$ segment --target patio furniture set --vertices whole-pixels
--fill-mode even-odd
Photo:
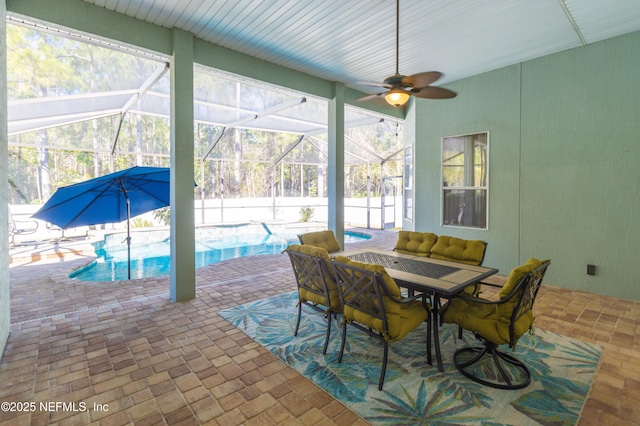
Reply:
[[[504,285],[500,290],[498,300],[488,300],[479,296],[483,285],[495,286],[482,280],[496,273],[497,269],[482,266],[487,246],[485,242],[419,232],[400,231],[394,250],[362,249],[342,252],[331,230],[299,235],[300,244],[291,245],[286,251],[290,258],[297,284],[299,300],[297,322],[294,335],[298,334],[303,305],[309,306],[327,316],[327,327],[323,351],[326,355],[331,331],[331,321],[341,315],[342,335],[338,362],[342,361],[347,335],[347,324],[381,341],[384,350],[378,389],[382,390],[385,376],[389,345],[400,341],[424,322],[428,323],[426,345],[427,364],[432,365],[432,341],[435,352],[438,371],[444,371],[440,346],[439,327],[444,323],[458,324],[460,338],[464,330],[471,331],[483,345],[456,349],[453,359],[456,369],[469,378],[484,385],[502,389],[519,389],[528,386],[532,377],[527,367],[518,359],[499,350],[499,346],[507,344],[513,349],[519,338],[533,326],[532,306],[550,261],[532,258],[523,265],[513,269]],[[494,378],[478,373],[477,366],[488,360],[497,372]]]

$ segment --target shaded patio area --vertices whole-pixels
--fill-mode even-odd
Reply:
[[[11,268],[11,333],[0,369],[0,401],[48,401],[86,402],[90,409],[85,412],[0,412],[0,422],[6,425],[103,422],[107,424],[326,424],[349,425],[366,423],[317,386],[287,366],[217,314],[222,309],[296,289],[288,257],[283,254],[239,258],[199,268],[196,272],[197,299],[173,304],[169,299],[169,278],[164,277],[104,283],[82,282],[66,278],[69,271],[88,262],[88,254],[81,252],[16,263]],[[578,424],[634,424],[640,416],[640,303],[559,288],[543,284],[534,309],[538,328],[602,345],[604,350],[598,370]],[[365,230],[374,237],[364,242],[349,244],[347,248],[392,248],[398,235],[394,232]],[[108,407],[108,411],[93,410],[93,403]]]

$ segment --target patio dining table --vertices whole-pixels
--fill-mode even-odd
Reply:
[[[402,287],[407,288],[409,292],[428,294],[433,297],[433,311],[432,316],[434,347],[439,371],[444,371],[440,348],[439,333],[439,316],[437,308],[440,304],[440,298],[451,298],[468,286],[473,285],[498,272],[498,269],[464,264],[423,257],[404,254],[386,250],[366,249],[344,251],[342,255],[358,262],[379,264],[385,267],[388,274]]]

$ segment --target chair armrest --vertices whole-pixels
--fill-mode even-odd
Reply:
[[[450,302],[455,299],[464,300],[464,301],[476,303],[489,305],[498,304],[502,302],[501,300],[496,301],[478,298],[479,297],[472,297],[455,295],[450,300],[449,298],[449,302]]]
[[[431,305],[429,296],[426,294],[420,294],[410,297],[403,298],[400,300],[392,299],[397,303],[403,304],[407,304],[415,301],[419,299],[421,299],[423,307],[426,309],[430,316],[431,309],[432,307]],[[385,291],[386,293],[386,288]]]
[[[504,286],[500,284],[489,283],[487,282],[481,281],[476,284],[481,285],[485,285],[497,288],[501,288]]]
[[[420,294],[412,296],[408,297],[405,297],[400,300],[393,299],[395,300],[399,303],[409,303],[419,299],[423,299],[428,296],[424,294]]]
[[[422,299],[423,306],[430,312],[431,308],[430,298],[428,294],[424,293],[420,293],[416,295],[412,295],[407,297],[402,298],[399,300],[389,294],[386,285],[382,284],[381,287],[387,297],[393,300],[397,303],[403,304],[407,304],[419,299]],[[429,299],[429,302],[426,300]]]
[[[452,297],[447,304],[448,305],[452,300],[457,299],[463,300],[469,302],[477,303],[487,305],[495,305],[502,304],[508,301],[518,293],[514,290],[513,292],[506,297],[502,299],[496,300],[491,300],[483,299],[476,297],[461,296],[460,293]],[[500,288],[503,286],[492,284],[487,283],[488,285]]]
[[[442,325],[443,323],[444,314],[451,305],[452,302],[457,299],[462,300],[473,303],[487,305],[497,305],[503,301],[494,301],[483,299],[476,297],[472,297],[455,295],[451,298],[443,305],[438,309],[439,317],[439,324]]]
[[[35,233],[39,226],[39,222],[35,220],[21,221],[23,220],[15,220],[12,232],[16,234],[26,234]]]

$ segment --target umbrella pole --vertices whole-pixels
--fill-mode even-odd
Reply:
[[[131,243],[130,230],[130,200],[128,196],[127,191],[124,185],[122,178],[118,178],[118,182],[121,190],[124,196],[126,203],[127,225],[127,235],[126,242],[127,240],[128,270],[128,279],[131,279],[131,264],[130,266],[131,258],[131,251],[130,247]]]
[[[130,244],[131,246],[130,227],[130,201],[127,195],[126,199],[127,215],[127,241],[128,263],[128,279],[131,279],[131,264],[130,266],[131,258],[131,251]]]

